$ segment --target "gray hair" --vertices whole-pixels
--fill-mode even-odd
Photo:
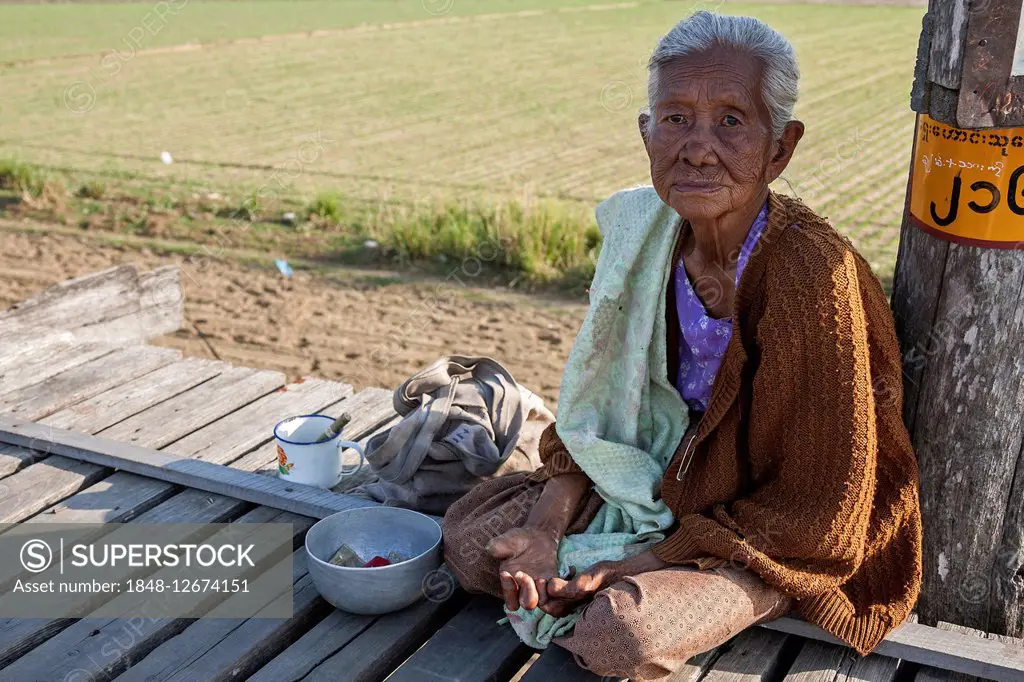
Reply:
[[[652,116],[648,123],[649,130],[654,125],[653,108],[658,86],[659,69],[664,65],[679,58],[706,51],[717,45],[745,50],[764,65],[762,98],[771,116],[774,140],[781,138],[787,123],[791,120],[798,95],[799,70],[793,47],[787,39],[762,21],[752,17],[740,17],[721,15],[703,10],[679,22],[660,40],[649,60],[648,101]]]

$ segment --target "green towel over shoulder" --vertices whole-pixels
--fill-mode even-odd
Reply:
[[[674,518],[660,496],[661,479],[688,426],[688,409],[667,375],[666,292],[672,272],[672,256],[681,221],[679,215],[662,201],[651,186],[620,191],[597,206],[596,218],[604,239],[590,291],[590,307],[570,353],[562,381],[556,431],[575,461],[588,475],[605,503],[584,533],[564,537],[558,549],[558,570],[564,576],[572,565],[581,571],[599,561],[622,559],[642,552],[663,539]],[[557,619],[538,610],[508,612],[508,621],[527,645],[545,649],[552,639],[569,633],[578,619],[578,612]]]

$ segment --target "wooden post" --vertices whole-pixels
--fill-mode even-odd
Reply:
[[[1024,215],[1013,208],[1024,205],[1024,182],[1009,181],[1019,163],[1024,137],[1011,127],[1024,127],[1024,77],[1016,74],[1024,59],[1015,54],[1022,0],[931,0],[921,37],[911,105],[919,114],[911,184],[925,183],[925,172],[936,171],[927,190],[909,188],[893,287],[893,308],[904,357],[904,415],[920,466],[924,542],[923,585],[918,607],[920,622],[932,625],[941,620],[1002,634],[1024,636],[1024,300]],[[962,157],[921,152],[936,144],[963,151],[962,156],[1000,152],[1004,163],[960,164]],[[993,228],[982,240],[1001,230],[999,241],[977,246],[970,232],[987,220]],[[949,212],[956,195],[954,183],[941,192],[936,177],[961,178],[959,214]],[[933,215],[922,215],[925,204],[910,198],[919,191],[928,191]],[[957,126],[959,133],[928,122],[923,113],[939,124]],[[960,166],[953,171],[942,166],[950,159]],[[1015,243],[1004,235],[1015,231],[1021,234]],[[991,178],[994,192],[984,185]]]

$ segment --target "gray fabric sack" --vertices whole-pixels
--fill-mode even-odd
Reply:
[[[532,471],[540,466],[538,450],[540,436],[545,427],[554,421],[554,416],[539,397],[520,385],[502,365],[491,358],[453,355],[441,358],[400,385],[394,395],[394,408],[403,417],[399,423],[370,439],[366,447],[366,460],[379,479],[348,492],[389,505],[440,515],[479,481],[511,473]]]

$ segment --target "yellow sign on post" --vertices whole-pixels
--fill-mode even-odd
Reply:
[[[917,120],[910,194],[910,219],[916,226],[940,238],[967,245],[1008,249],[1024,249],[1024,129],[963,130],[936,121],[921,113]]]

